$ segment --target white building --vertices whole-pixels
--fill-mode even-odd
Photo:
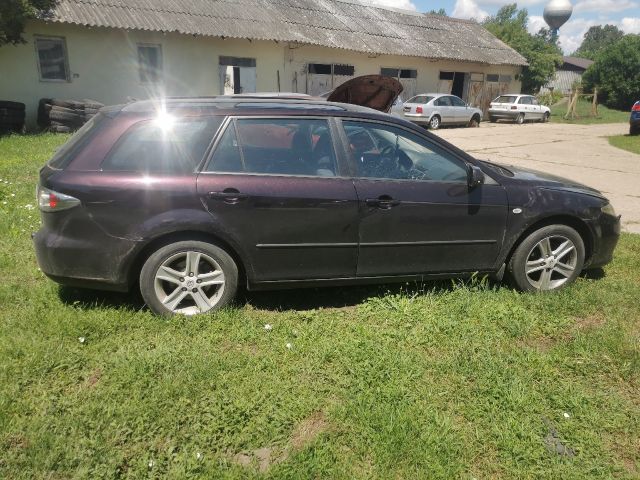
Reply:
[[[28,124],[34,125],[39,98],[93,99],[106,104],[124,103],[130,98],[141,99],[159,95],[176,96],[215,95],[234,92],[281,91],[321,94],[354,76],[377,73],[398,77],[405,87],[404,98],[419,92],[451,92],[477,106],[485,107],[499,93],[520,91],[519,75],[526,60],[475,22],[367,5],[350,0],[62,0],[51,14],[27,25],[25,34],[26,44],[0,47],[0,99],[26,103]]]

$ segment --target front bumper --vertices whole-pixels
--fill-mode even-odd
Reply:
[[[614,216],[602,213],[598,219],[592,224],[592,228],[595,238],[591,257],[585,265],[585,269],[600,268],[610,263],[613,259],[613,255],[621,234],[621,216]]]

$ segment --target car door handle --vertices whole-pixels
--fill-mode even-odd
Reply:
[[[215,192],[215,191],[207,193],[207,197],[214,200],[219,200],[223,201],[228,204],[235,204],[239,202],[248,198],[247,194],[240,193],[237,189],[233,188],[228,188],[220,192]]]
[[[381,209],[387,210],[399,205],[400,201],[396,200],[391,197],[387,195],[383,195],[375,199],[366,199],[365,202],[366,206],[375,207]]]

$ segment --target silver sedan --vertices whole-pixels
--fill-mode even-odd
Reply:
[[[419,94],[410,99],[404,104],[402,109],[404,118],[413,122],[430,128],[435,130],[444,125],[463,125],[471,127],[477,127],[481,121],[483,116],[482,110],[470,106],[457,96],[446,94]]]

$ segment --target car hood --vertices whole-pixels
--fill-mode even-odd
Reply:
[[[397,79],[380,75],[367,75],[354,78],[342,84],[332,91],[327,98],[327,101],[353,104],[370,108],[384,112],[388,112],[396,99],[403,90],[403,86]]]
[[[508,172],[507,176],[520,181],[543,187],[580,193],[598,197],[605,199],[604,195],[598,190],[575,181],[536,170],[510,165],[506,166],[492,164],[497,166],[502,169],[506,169],[507,172],[501,172],[504,174]]]

